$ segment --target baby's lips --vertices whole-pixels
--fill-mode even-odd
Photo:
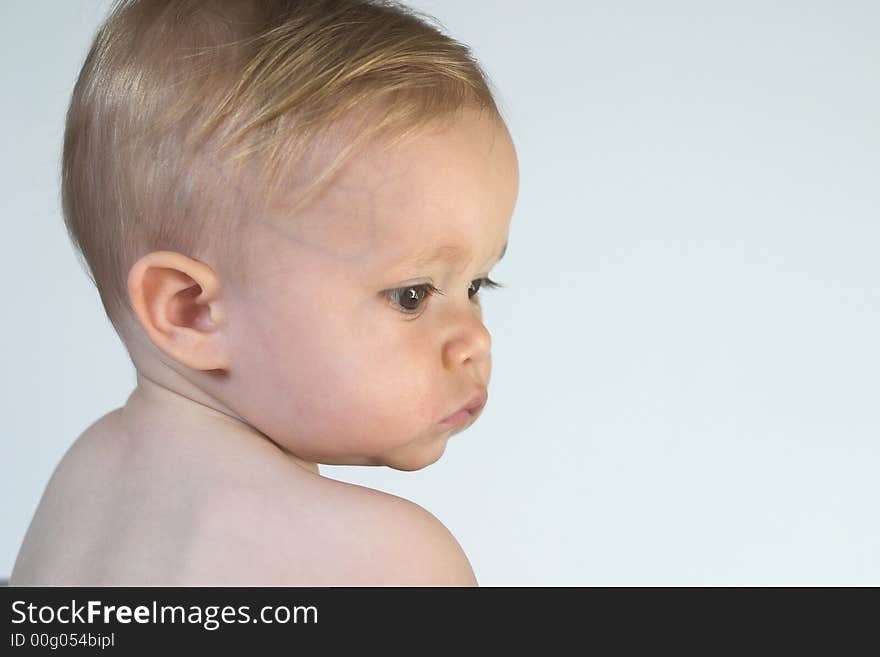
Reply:
[[[488,396],[486,389],[480,389],[465,406],[464,408],[474,414],[478,413],[486,404]]]
[[[458,424],[458,420],[467,419],[468,416],[473,417],[477,415],[486,404],[488,396],[486,388],[482,388],[472,395],[468,401],[456,411],[440,422],[443,423],[450,423],[448,421],[457,420],[453,423]]]

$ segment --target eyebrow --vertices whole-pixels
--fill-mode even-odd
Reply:
[[[424,266],[436,262],[445,260],[456,261],[460,261],[465,256],[467,252],[458,246],[459,245],[442,245],[430,251],[406,259],[401,262],[402,265],[415,267]],[[507,250],[508,243],[506,242],[495,262],[502,260]]]

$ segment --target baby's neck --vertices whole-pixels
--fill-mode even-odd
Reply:
[[[195,443],[206,440],[205,447],[214,452],[227,448],[233,451],[251,448],[277,450],[279,456],[316,475],[320,474],[317,464],[302,459],[283,450],[264,434],[208,395],[194,386],[184,385],[181,392],[137,372],[137,386],[120,411],[120,419],[125,423],[127,431],[134,437],[147,437],[151,440],[186,440]]]

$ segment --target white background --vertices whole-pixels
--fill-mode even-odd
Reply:
[[[490,401],[479,422],[451,440],[444,458],[420,472],[321,465],[322,474],[395,493],[419,503],[440,518],[464,546],[481,585],[880,584],[880,444],[880,2],[769,2],[425,0],[409,4],[436,16],[451,35],[470,45],[492,79],[519,153],[522,183],[507,255],[492,276],[509,287],[486,292],[484,304],[494,346]],[[2,199],[6,239],[0,241],[3,293],[2,461],[0,577],[8,576],[27,525],[55,464],[83,428],[127,399],[135,373],[67,239],[60,212],[58,176],[64,115],[84,55],[109,3],[104,0],[31,0],[0,5],[2,101]]]

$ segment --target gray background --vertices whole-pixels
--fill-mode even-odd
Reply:
[[[495,340],[490,402],[478,424],[451,439],[445,458],[420,472],[321,465],[323,474],[402,495],[435,513],[460,540],[482,585],[880,584],[880,531],[877,526],[880,459],[880,257],[880,161],[880,2],[526,1],[426,0],[410,4],[436,16],[452,35],[471,45],[495,84],[520,156],[521,188],[507,255],[493,276],[509,287],[485,293],[486,320]],[[65,106],[91,37],[109,3],[97,0],[4,2],[0,11],[2,89],[2,191],[7,237],[3,242],[4,352],[0,577],[9,576],[23,534],[55,464],[78,434],[100,416],[123,403],[134,384],[134,371],[67,239],[59,210],[58,171]]]

